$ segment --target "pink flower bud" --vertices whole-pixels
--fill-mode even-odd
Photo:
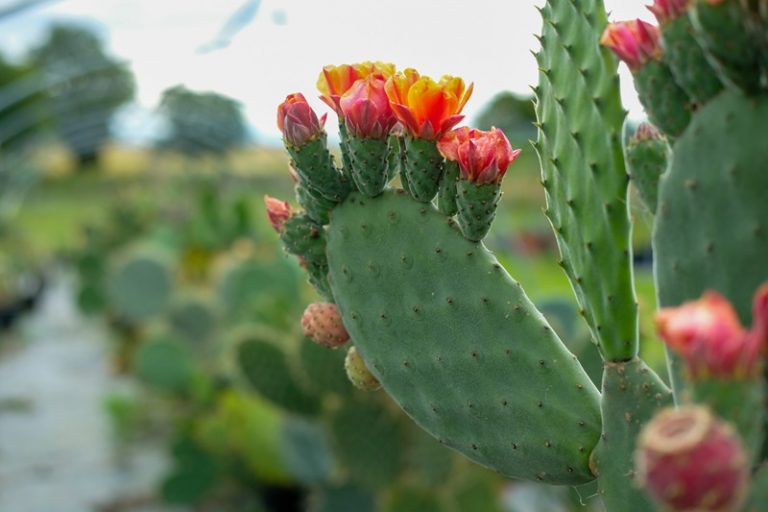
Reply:
[[[654,0],[654,4],[647,7],[655,16],[660,24],[666,23],[686,14],[692,0]]]
[[[278,109],[277,120],[278,127],[283,134],[286,143],[292,146],[299,147],[316,138],[322,134],[327,115],[323,115],[319,120],[316,114],[309,105],[303,95],[299,93],[295,93],[287,96],[285,101],[279,105]]]
[[[366,78],[356,81],[352,86],[340,99],[340,105],[344,119],[350,134],[356,137],[382,139],[387,137],[392,127],[397,121],[394,115],[384,88],[385,80],[379,75],[370,75]]]
[[[642,141],[656,139],[660,139],[663,137],[659,131],[651,124],[646,122],[642,122],[638,127],[634,134],[633,139],[638,141]]]
[[[600,40],[601,44],[609,48],[634,71],[650,60],[660,58],[661,53],[658,28],[648,23],[638,19],[629,21],[610,23],[606,28]]]
[[[635,457],[635,464],[639,484],[646,489],[649,495],[668,510],[678,512],[735,512],[740,509],[746,495],[749,476],[749,462],[740,438],[729,425],[716,419],[706,406],[686,406],[675,409],[665,409],[654,417],[641,432]]]
[[[436,145],[446,159],[458,162],[461,178],[478,184],[495,183],[500,183],[510,164],[517,158],[521,151],[520,149],[513,150],[508,140],[502,131],[496,127],[488,131],[462,127],[445,133]]]
[[[762,358],[766,345],[766,322],[768,322],[768,288],[764,286],[756,293],[754,311],[754,328],[748,331],[743,328],[733,307],[726,299],[716,292],[708,291],[697,301],[689,302],[678,307],[661,309],[656,316],[656,323],[659,334],[670,349],[682,356],[685,361],[690,376],[694,379],[713,377],[729,379],[738,378],[750,378],[760,375],[762,368]]]
[[[288,202],[284,201],[265,195],[264,200],[266,206],[268,219],[270,223],[277,233],[282,233],[284,224],[289,218],[293,216],[294,212]]]
[[[312,303],[304,311],[301,322],[304,335],[308,337],[317,343],[330,348],[334,348],[342,345],[349,340],[349,336],[342,322],[340,313],[336,305],[332,303]]]

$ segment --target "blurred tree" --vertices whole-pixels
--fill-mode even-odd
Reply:
[[[27,63],[17,64],[12,63],[0,53],[0,150],[5,151],[18,148],[24,145],[31,137],[40,133],[43,127],[49,124],[50,119],[46,91],[40,87],[39,75],[33,67]]]
[[[221,153],[246,142],[247,130],[239,102],[225,96],[214,93],[200,93],[189,90],[180,85],[167,89],[163,94],[159,109],[168,121],[170,126],[169,134],[158,144],[161,148],[178,150],[190,153]]]
[[[135,91],[134,77],[126,65],[106,54],[101,40],[89,30],[78,27],[65,25],[54,25],[41,45],[31,51],[29,59],[40,69],[53,104],[53,116],[58,134],[80,159],[82,163],[89,163],[95,160],[99,148],[110,135],[110,121],[118,108],[133,98]]]
[[[527,143],[527,141],[536,137],[536,131],[533,124],[536,120],[534,104],[531,97],[522,97],[509,92],[503,92],[496,95],[476,118],[475,124],[479,129],[487,130],[494,126],[501,129],[514,144]]]

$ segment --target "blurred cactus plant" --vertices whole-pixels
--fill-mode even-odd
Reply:
[[[604,361],[599,391],[537,307],[482,242],[497,209],[499,182],[516,155],[504,137],[456,126],[473,88],[454,76],[435,81],[409,68],[400,72],[382,64],[326,66],[318,83],[324,100],[339,114],[342,160],[340,169],[326,154],[324,124],[311,122],[311,136],[300,137],[280,123],[300,184],[335,203],[329,216],[295,211],[279,230],[286,250],[303,261],[318,292],[337,307],[354,351],[349,359],[358,357],[386,393],[423,429],[472,460],[511,478],[575,486],[595,481],[606,511],[765,511],[764,436],[765,385],[762,370],[766,347],[764,282],[768,281],[765,197],[768,120],[765,3],[736,0],[656,0],[650,8],[662,27],[637,20],[609,24],[601,1],[549,0],[540,10],[543,19],[536,100],[538,138],[534,145],[540,160],[548,216],[559,245],[561,265],[571,283],[584,320]],[[669,348],[670,388],[639,356],[639,324],[633,272],[628,190],[630,173],[654,217],[654,270],[659,306],[658,327]],[[616,55],[629,66],[650,122],[621,146],[625,112],[620,102]],[[392,116],[377,93],[382,82],[398,125],[386,132]],[[399,174],[401,189],[388,185]],[[292,94],[279,110],[290,108]]]

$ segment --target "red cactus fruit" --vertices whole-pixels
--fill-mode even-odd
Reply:
[[[311,303],[304,311],[301,322],[303,331],[305,335],[317,343],[330,348],[335,348],[344,344],[349,340],[349,336],[342,322],[340,313],[336,305],[332,303]]]
[[[734,430],[727,424],[715,418],[709,408],[702,406],[687,406],[674,409],[666,409],[655,416],[641,432],[635,457],[638,482],[653,498],[668,510],[678,512],[734,512],[739,510],[747,493],[749,473],[749,463],[740,439]]]

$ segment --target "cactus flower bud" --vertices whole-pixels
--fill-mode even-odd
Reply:
[[[384,89],[385,80],[378,75],[371,75],[366,78],[356,81],[352,86],[340,99],[340,104],[347,129],[352,136],[363,138],[385,139],[393,126],[397,122]]]
[[[754,307],[754,328],[748,331],[743,328],[733,307],[726,299],[716,292],[708,291],[699,300],[687,303],[677,307],[661,309],[656,316],[656,324],[660,335],[670,348],[682,356],[692,379],[712,377],[729,379],[759,376],[762,368],[762,357],[766,347],[766,320],[768,320],[768,287],[764,286],[755,294]]]
[[[311,303],[304,311],[301,322],[304,335],[311,339],[317,343],[330,348],[335,348],[344,344],[349,340],[349,336],[342,322],[340,313],[336,305],[332,303]]]
[[[739,437],[729,425],[715,418],[706,406],[686,406],[676,409],[666,409],[655,416],[641,432],[635,457],[636,469],[640,485],[667,510],[678,512],[734,512],[740,509],[746,495],[749,475],[749,462]]]
[[[500,183],[509,166],[520,155],[521,149],[513,150],[505,134],[499,128],[493,128],[489,131],[461,127],[444,134],[437,144],[439,150],[447,160],[459,162],[460,178],[477,184]]]
[[[265,194],[264,199],[268,218],[270,223],[277,233],[282,233],[285,222],[294,215],[294,211],[288,202],[280,200]]]
[[[653,4],[647,7],[654,15],[660,24],[663,24],[686,14],[692,0],[654,0]]]
[[[646,22],[637,19],[635,20],[611,23],[607,26],[600,40],[601,44],[611,49],[622,61],[626,63],[633,72],[641,67],[650,60],[660,59],[661,53],[658,28]]]
[[[387,80],[385,88],[395,114],[410,135],[417,138],[436,140],[462,120],[461,112],[472,93],[473,85],[466,87],[461,77],[443,76],[438,83],[426,76],[421,76],[415,69],[407,69],[394,75]]]
[[[327,117],[325,113],[319,120],[316,114],[309,105],[303,95],[299,93],[294,93],[287,96],[285,101],[279,105],[278,109],[277,120],[278,127],[283,134],[286,144],[295,147],[300,147],[304,145],[308,142],[317,138],[324,132],[323,128]]]
[[[370,371],[357,350],[353,345],[348,351],[345,360],[345,370],[349,380],[355,387],[364,391],[373,391],[377,390],[382,386],[376,377]]]

